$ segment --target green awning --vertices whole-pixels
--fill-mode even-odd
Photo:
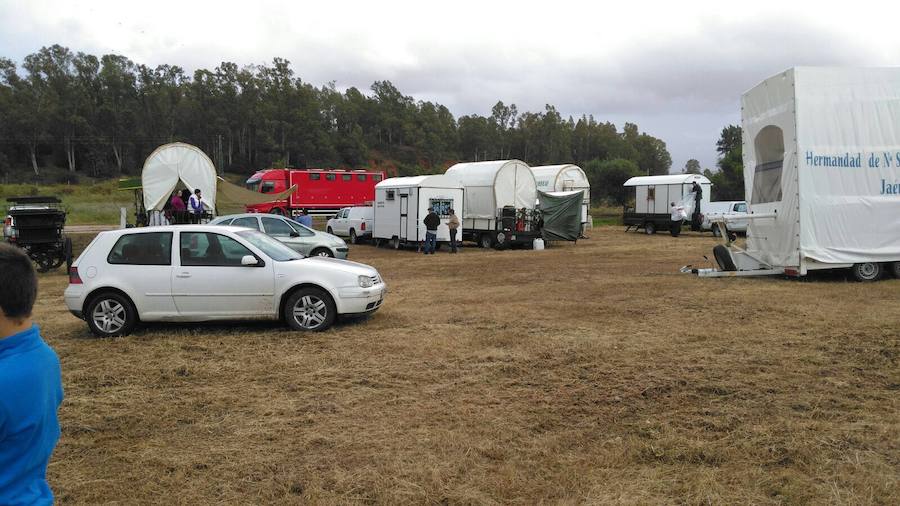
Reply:
[[[118,190],[138,190],[142,189],[142,182],[140,177],[133,177],[131,178],[123,178],[119,179],[118,184]]]

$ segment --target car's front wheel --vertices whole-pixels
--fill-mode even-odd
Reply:
[[[85,315],[90,331],[97,337],[113,337],[127,335],[133,330],[138,321],[137,312],[130,300],[126,297],[116,292],[106,292],[93,297],[86,308]]]
[[[334,255],[330,249],[326,248],[317,248],[311,252],[310,256],[327,257],[332,257],[333,259]]]
[[[336,307],[330,296],[322,289],[311,287],[299,289],[288,298],[285,304],[284,317],[288,326],[295,330],[304,331],[322,331],[328,329],[336,319]]]

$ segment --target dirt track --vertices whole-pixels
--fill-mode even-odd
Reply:
[[[699,279],[676,271],[710,251],[713,239],[689,235],[678,238],[625,234],[617,227],[596,230],[590,240],[541,252],[464,250],[462,254],[426,256],[363,246],[352,248],[352,259],[376,265],[391,288],[384,307],[370,320],[344,323],[323,334],[296,334],[270,323],[199,326],[152,326],[122,340],[90,340],[85,324],[65,313],[60,296],[66,281],[62,273],[42,278],[37,320],[61,357],[67,398],[60,414],[64,434],[50,466],[50,481],[61,503],[137,502],[174,504],[335,502],[564,503],[900,503],[900,279],[860,285],[832,275],[812,281],[773,279]]]

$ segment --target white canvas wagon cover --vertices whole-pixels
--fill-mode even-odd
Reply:
[[[464,218],[491,219],[495,218],[497,209],[507,206],[513,206],[519,209],[523,208],[534,209],[537,198],[537,194],[535,178],[529,166],[520,160],[503,160],[454,164],[445,173],[465,189],[465,201]]]
[[[199,188],[202,192],[204,201],[212,209],[216,208],[217,177],[214,164],[202,150],[192,145],[178,142],[160,146],[148,156],[144,164],[141,179],[146,210],[161,210],[180,180],[192,192]]]
[[[589,190],[590,186],[587,176],[579,166],[572,164],[555,165],[539,166],[531,168],[536,180],[538,190],[545,192],[565,191],[576,190]]]

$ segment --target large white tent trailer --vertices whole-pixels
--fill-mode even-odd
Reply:
[[[583,227],[589,227],[591,223],[590,213],[590,186],[587,176],[579,166],[571,164],[540,166],[531,168],[535,178],[537,190],[553,194],[578,190],[583,191],[584,196],[582,204],[581,220]]]
[[[669,230],[671,222],[671,202],[693,206],[692,194],[693,183],[696,182],[700,185],[702,192],[700,208],[701,212],[710,201],[711,182],[705,176],[697,174],[677,174],[673,175],[643,176],[629,178],[624,184],[626,191],[626,204],[623,214],[623,224],[627,226],[626,231],[632,228],[643,229],[648,234],[653,234],[658,230]]]
[[[449,218],[449,210],[453,209],[459,217],[465,204],[463,190],[454,179],[444,175],[428,175],[422,176],[388,178],[375,185],[375,195],[373,229],[373,240],[379,245],[385,243],[396,249],[403,245],[414,244],[418,247],[425,238],[426,230],[423,220],[428,213],[428,208],[432,206],[441,219],[437,232],[437,243],[449,242],[450,238],[447,222]],[[462,234],[465,224],[461,224],[458,234]],[[461,241],[461,235],[456,238]]]
[[[465,191],[465,204],[463,208],[462,221],[464,229],[463,238],[477,243],[481,246],[503,248],[516,244],[531,244],[533,240],[541,235],[538,220],[534,211],[537,199],[537,193],[535,177],[530,167],[520,160],[502,160],[454,164],[446,171],[446,175]]]
[[[742,95],[743,156],[746,198],[750,211],[745,249],[729,242],[714,249],[719,269],[696,269],[701,276],[727,276],[781,274],[802,276],[816,269],[850,268],[855,278],[862,281],[878,279],[887,270],[900,277],[900,68],[823,68],[796,67],[771,77]]]

